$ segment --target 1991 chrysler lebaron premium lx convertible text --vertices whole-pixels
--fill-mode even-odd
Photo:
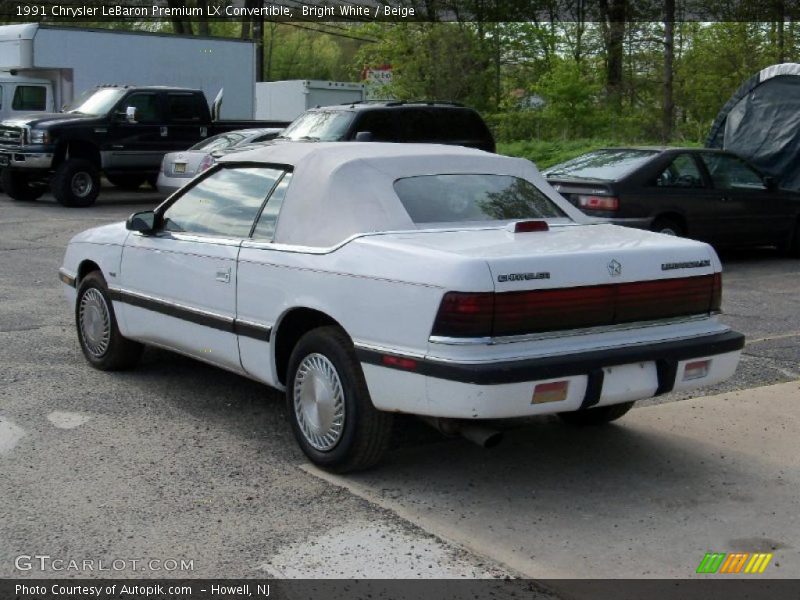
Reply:
[[[528,161],[448,145],[288,143],[231,155],[150,212],[135,213],[127,222],[87,230],[70,241],[60,274],[76,318],[80,344],[89,363],[103,370],[133,366],[145,343],[169,348],[286,390],[291,424],[299,444],[312,461],[329,469],[348,471],[373,465],[386,449],[394,411],[422,415],[449,431],[468,430],[476,420],[557,413],[570,422],[597,423],[621,417],[637,399],[718,382],[734,374],[745,338],[717,321],[721,298],[721,265],[710,245],[606,224],[593,224],[553,190]]]

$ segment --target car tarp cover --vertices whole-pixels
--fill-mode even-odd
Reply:
[[[766,68],[743,83],[721,110],[712,127],[706,145],[731,151],[749,160],[763,172],[774,177],[781,187],[800,190],[800,64],[784,63]]]

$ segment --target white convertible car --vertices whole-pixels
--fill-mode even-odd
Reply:
[[[314,463],[341,472],[376,464],[387,446],[394,412],[420,415],[446,432],[481,437],[480,420],[556,413],[572,424],[602,423],[621,417],[638,399],[720,382],[734,373],[745,338],[717,321],[721,298],[721,265],[710,245],[607,224],[593,224],[552,189],[529,161],[451,146],[361,143],[290,143],[231,155],[151,211],[136,213],[125,222],[91,229],[71,239],[60,274],[69,303],[74,309],[80,345],[91,366],[109,370],[133,366],[146,343],[173,350],[285,390],[291,424],[300,446]]]

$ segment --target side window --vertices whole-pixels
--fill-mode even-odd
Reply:
[[[402,133],[402,139],[406,142],[424,142],[438,138],[438,127],[435,118],[430,112],[423,109],[411,109],[399,112],[399,128]]]
[[[163,214],[163,230],[173,232],[185,232],[226,237],[245,238],[249,236],[254,222],[266,198],[284,171],[278,169],[255,167],[221,168],[192,186],[173,203]]]
[[[283,203],[287,189],[291,181],[292,176],[292,172],[287,172],[272,193],[259,218],[253,233],[253,239],[263,241],[272,241],[274,234],[279,213]]]
[[[688,154],[680,154],[669,165],[656,179],[655,184],[657,187],[678,188],[699,188],[704,187],[702,176],[696,162],[692,156]]]
[[[18,85],[15,90],[14,96],[12,102],[12,109],[22,111],[44,111],[46,108],[46,87],[42,86],[36,86]]]
[[[355,130],[356,133],[364,131],[372,132],[373,141],[397,141],[398,139],[395,129],[395,123],[389,110],[374,110],[365,112],[360,120],[356,125]]]
[[[167,96],[168,119],[173,122],[197,122],[202,121],[205,113],[204,108],[201,103],[205,101],[195,94],[181,94],[169,93]]]
[[[767,189],[760,174],[744,161],[736,157],[723,154],[707,154],[702,156],[710,174],[715,188],[725,190],[736,189],[763,190]]]
[[[158,106],[158,95],[154,93],[136,93],[127,97],[122,104],[122,113],[126,108],[131,106],[136,108],[136,120],[140,123],[155,123],[159,122],[160,112]]]

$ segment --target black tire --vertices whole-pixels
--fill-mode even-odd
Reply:
[[[683,237],[686,235],[686,231],[685,227],[682,223],[675,219],[667,217],[660,217],[655,220],[651,226],[651,231],[667,235],[671,235],[679,237]]]
[[[152,189],[157,190],[157,188],[158,174],[152,174],[146,176],[146,181],[147,183]]]
[[[127,174],[124,173],[120,174],[107,174],[106,177],[110,183],[116,187],[127,190],[135,190],[141,187],[147,179],[147,176],[139,174]]]
[[[571,425],[582,426],[602,425],[611,422],[624,416],[634,406],[635,402],[629,402],[599,407],[591,408],[584,410],[558,413],[558,416],[565,422]]]
[[[782,243],[778,244],[778,249],[781,254],[791,258],[800,258],[800,218],[795,224],[794,229],[789,239]]]
[[[296,439],[302,450],[313,463],[327,470],[340,473],[351,472],[369,468],[380,461],[388,446],[392,430],[393,414],[377,410],[372,403],[361,367],[350,339],[339,327],[327,326],[312,330],[303,336],[292,351],[288,367],[286,396],[289,420]],[[343,397],[341,410],[342,422],[338,432],[330,433],[332,439],[326,440],[319,435],[316,448],[313,438],[313,423],[300,423],[306,419],[301,402],[303,390],[307,384],[314,396],[313,409],[319,416],[320,407],[325,410],[316,393],[319,382],[327,383],[324,378],[314,377],[314,373],[324,375],[312,361],[319,361],[321,355],[327,362],[321,361],[324,367],[332,366],[338,379],[339,389]],[[295,401],[295,390],[297,386],[299,397],[297,408]],[[330,444],[329,448],[320,448],[320,441]],[[333,389],[329,386],[322,388],[323,392]],[[312,434],[304,433],[304,426],[306,431],[312,428]],[[333,410],[335,422],[337,411]]]
[[[107,371],[122,370],[134,367],[140,359],[144,345],[126,338],[120,333],[112,304],[104,278],[99,271],[93,271],[82,279],[78,287],[75,310],[76,327],[80,346],[88,362],[97,369]],[[92,323],[96,324],[104,331],[100,333],[96,328],[92,331]],[[100,339],[106,343],[104,345],[97,341]]]
[[[0,171],[0,185],[7,195],[14,200],[21,201],[32,201],[37,199],[44,194],[45,190],[44,186],[36,186],[31,184],[26,174],[7,168]]]
[[[66,160],[57,167],[51,179],[51,191],[59,203],[68,207],[88,207],[95,203],[100,190],[100,176],[98,168],[88,160],[76,158]]]

